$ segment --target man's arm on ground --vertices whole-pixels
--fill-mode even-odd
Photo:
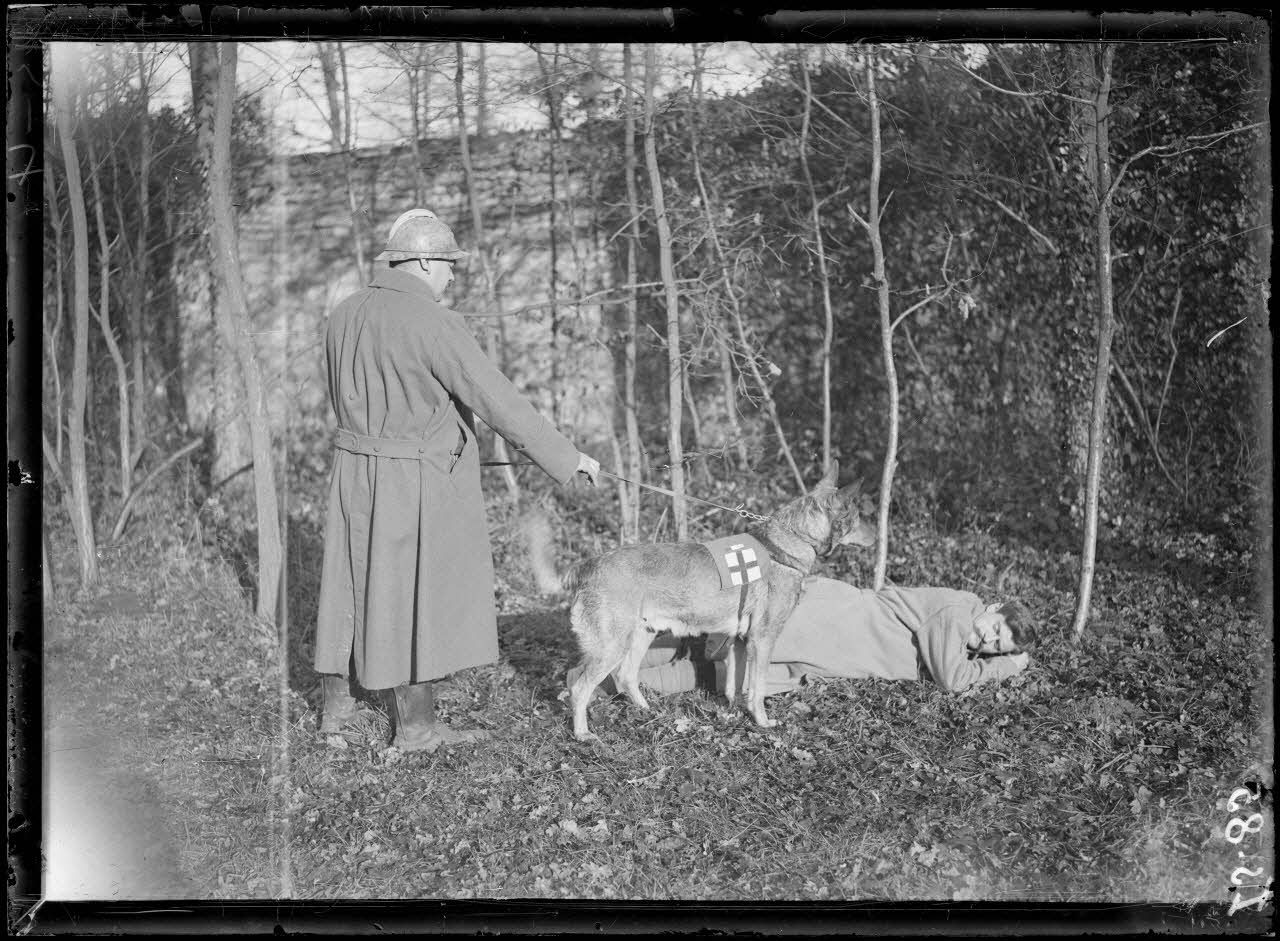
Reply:
[[[928,671],[938,685],[949,691],[959,692],[981,683],[1008,678],[1025,668],[1026,660],[1015,661],[1011,656],[969,659],[963,633],[950,617],[943,616],[932,621],[919,637],[921,653]]]

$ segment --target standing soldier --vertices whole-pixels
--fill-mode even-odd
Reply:
[[[478,741],[484,730],[455,728],[436,718],[432,681],[463,669],[494,662],[498,655],[492,560],[480,483],[478,448],[469,413],[474,413],[561,485],[582,473],[594,485],[600,466],[542,418],[480,349],[460,315],[439,305],[458,259],[465,257],[449,227],[428,210],[414,209],[394,221],[373,284],[341,302],[329,319],[326,337],[327,391],[338,425],[325,534],[314,666],[322,676],[324,703],[320,731],[335,734],[357,714],[347,679],[352,665],[357,681],[368,690],[391,689],[395,728],[390,743],[406,751],[432,751],[443,745]]]

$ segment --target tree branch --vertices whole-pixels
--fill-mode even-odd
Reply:
[[[890,325],[890,331],[894,330],[898,325],[912,313],[924,306],[934,301],[939,300],[947,296],[952,291],[953,287],[949,284],[945,289],[930,294],[901,313]]]
[[[42,448],[45,458],[48,463],[59,486],[65,491],[69,491],[69,486],[53,446],[49,441],[46,433],[42,431]]]
[[[1117,172],[1106,196],[1108,200],[1114,195],[1122,179],[1135,161],[1149,155],[1162,159],[1166,159],[1201,150],[1206,150],[1230,136],[1264,127],[1267,122],[1256,122],[1251,124],[1202,135],[1191,135],[1185,138],[1183,142],[1202,141],[1206,143],[1188,147],[1182,146],[1181,142],[1177,144],[1152,145],[1130,156],[1121,166]]]
[[[1171,351],[1171,356],[1165,376],[1153,429],[1156,442],[1158,443],[1163,410],[1167,397],[1173,370],[1178,354],[1177,344],[1174,338],[1174,329],[1179,311],[1183,293],[1182,285],[1179,285],[1176,292],[1170,321],[1167,336]]]
[[[140,482],[135,486],[120,510],[108,541],[113,544],[120,539],[127,525],[138,497],[159,475],[183,457],[195,450],[203,443],[204,438],[196,438],[174,452],[156,467]]]
[[[1092,106],[1095,101],[1074,96],[1054,90],[1048,90],[1044,92],[1023,92],[1004,88],[989,81],[976,73],[953,57],[943,56],[944,60],[967,74],[980,83],[996,91],[1013,97],[1026,98],[1042,98],[1046,95],[1053,95],[1071,101]]]
[[[871,231],[871,227],[867,219],[860,215],[851,203],[846,204],[848,211],[854,219],[856,221],[869,233]]]
[[[1151,447],[1153,456],[1159,469],[1175,490],[1182,490],[1173,478],[1164,461],[1159,448],[1158,442],[1141,400],[1123,368],[1122,364],[1117,357],[1113,362],[1114,373],[1123,389],[1129,396],[1140,421],[1134,423],[1146,436]]]
[[[814,97],[813,102],[830,116],[846,128],[861,137],[866,137],[861,130],[855,127],[849,122],[835,112],[818,98]],[[785,77],[784,81],[803,94],[806,90],[789,77]]]
[[[1008,206],[998,198],[990,195],[975,187],[962,184],[965,190],[974,194],[992,203],[1013,219],[1022,225],[1055,256],[1059,254],[1056,244],[1047,236],[1041,232],[1025,218]]]
[[[602,295],[608,295],[627,290],[662,286],[662,282],[643,282],[602,289],[576,299],[540,302],[523,306],[510,311],[490,312],[466,312],[462,315],[469,318],[500,318],[511,317],[553,306],[584,306],[589,304],[600,305],[622,303],[626,300],[593,300]],[[675,284],[685,284],[700,281],[700,277],[676,279]]]

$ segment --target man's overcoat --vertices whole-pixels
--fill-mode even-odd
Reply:
[[[421,279],[388,268],[380,270],[371,285],[342,302],[330,317],[326,337],[328,391],[338,426],[326,524],[314,663],[319,673],[346,674],[353,654],[357,680],[369,690],[432,680],[459,670],[495,661],[498,656],[492,561],[479,473],[478,446],[466,412],[478,415],[517,450],[562,484],[571,479],[577,467],[578,449],[541,416],[485,356],[460,315],[439,305]]]

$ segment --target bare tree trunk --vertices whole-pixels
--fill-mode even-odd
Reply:
[[[540,44],[534,46],[544,87],[544,94],[548,109],[549,127],[548,150],[549,166],[548,175],[550,191],[549,216],[549,243],[550,257],[549,284],[551,348],[550,353],[550,387],[552,398],[552,423],[559,425],[560,405],[562,394],[558,351],[561,326],[557,295],[559,241],[558,236],[558,196],[557,187],[558,173],[557,162],[560,134],[558,95],[555,85],[556,80],[555,67],[558,63],[558,44],[554,45],[553,67],[548,70]]]
[[[463,84],[464,70],[464,47],[459,41],[455,46],[456,53],[455,92],[460,154],[462,161],[476,247],[476,254],[481,270],[489,313],[499,313],[495,282],[489,261],[487,243],[468,138]],[[504,438],[495,433],[493,437],[494,455],[502,467],[504,481],[514,506],[519,507],[521,492]],[[488,355],[497,364],[501,365],[496,339],[496,327],[487,323],[484,329]]]
[[[822,398],[823,408],[822,421],[823,467],[824,475],[831,469],[831,449],[832,416],[831,397],[831,354],[834,331],[834,321],[819,204],[808,159],[808,144],[813,96],[808,69],[801,44],[798,58],[805,90],[800,145],[800,160],[809,195],[812,221],[824,312],[824,329],[822,349]],[[871,108],[877,108],[873,88]]]
[[[59,467],[63,457],[62,413],[63,405],[63,392],[58,352],[58,344],[64,317],[65,294],[64,275],[62,259],[64,251],[62,214],[58,204],[57,191],[50,164],[46,163],[43,176],[48,215],[51,219],[54,238],[54,316],[51,324],[46,318],[43,328],[44,345],[49,365],[49,373],[53,383],[53,400],[52,407],[55,438],[52,454]]]
[[[888,395],[888,430],[879,497],[877,552],[874,573],[873,587],[877,592],[884,587],[887,575],[889,511],[896,468],[899,428],[899,391],[892,344],[893,326],[880,225],[879,189],[882,165],[882,148],[878,97],[875,84],[875,53],[868,49],[864,62],[870,113],[872,140],[872,168],[870,177],[868,215],[862,222],[868,233],[873,253],[873,276],[877,289],[882,352]]]
[[[718,202],[714,207],[703,176],[700,157],[700,128],[702,121],[703,84],[702,47],[695,43],[693,47],[694,67],[693,87],[694,113],[690,125],[691,152],[695,176],[701,196],[709,237],[712,243],[713,257],[725,281],[725,290],[729,292],[728,273],[720,258],[721,252],[715,216]],[[716,331],[720,341],[717,345],[722,396],[731,438],[736,453],[738,468],[744,470],[750,465],[737,402],[737,387],[733,371],[731,338],[728,331]]]
[[[258,534],[258,596],[256,610],[258,617],[275,622],[282,572],[282,546],[271,440],[260,371],[249,330],[250,324],[248,303],[239,261],[234,218],[231,203],[231,131],[238,46],[232,42],[214,44],[197,53],[200,43],[191,43],[193,68],[201,55],[217,57],[217,79],[211,128],[201,127],[198,136],[207,173],[207,192],[210,210],[214,265],[223,299],[219,326],[238,359],[245,390],[253,460],[253,475]]]
[[[1101,44],[1100,61],[1091,49],[1087,53],[1096,89],[1091,120],[1094,180],[1097,201],[1095,213],[1095,266],[1098,296],[1098,335],[1090,425],[1080,583],[1073,625],[1073,637],[1080,638],[1088,619],[1095,567],[1102,464],[1105,458],[1105,440],[1107,396],[1111,364],[1111,349],[1115,326],[1113,285],[1111,274],[1111,172],[1109,142],[1109,101],[1115,45]]]
[[[696,148],[694,154],[694,170],[704,211],[707,215],[707,229],[717,261],[742,355],[762,397],[781,450],[793,474],[798,490],[806,494],[807,489],[780,419],[776,404],[767,381],[760,369],[756,354],[750,342],[738,295],[733,286],[729,263],[712,214],[713,197],[704,177]],[[748,464],[744,444],[741,457],[744,468]]]
[[[476,68],[477,80],[477,92],[476,135],[479,139],[486,134],[489,121],[488,112],[486,44],[482,42],[477,44]]]
[[[250,437],[242,401],[243,388],[235,355],[219,325],[227,315],[222,309],[230,302],[220,290],[216,261],[201,267],[208,293],[208,320],[191,326],[191,333],[200,338],[192,343],[208,342],[208,376],[203,376],[197,371],[181,380],[199,390],[206,390],[209,409],[205,419],[205,435],[210,447],[209,484],[214,491],[236,476],[240,469],[249,463],[251,452]],[[198,159],[206,161],[213,144],[200,137],[212,135],[219,64],[216,46],[189,44],[192,91],[193,118],[196,129]],[[213,222],[207,198],[202,208],[200,247],[205,257],[214,258],[212,236]],[[190,395],[183,395],[184,401],[189,401]],[[169,238],[175,237],[171,228]]]
[[[763,399],[782,453],[786,460],[801,493],[807,493],[807,489],[782,425],[776,402],[766,379],[760,369],[756,352],[748,336],[746,325],[737,294],[732,289],[728,281],[727,267],[725,267],[726,288],[730,301],[739,343],[749,368]]]
[[[74,278],[73,307],[73,357],[71,406],[67,415],[70,494],[69,510],[78,548],[82,588],[89,588],[98,582],[97,552],[88,489],[84,427],[88,386],[89,256],[87,214],[77,148],[74,139],[69,87],[79,70],[73,59],[78,54],[73,46],[57,47],[66,68],[55,71],[52,94],[59,139],[67,178],[67,189],[72,219]]]
[[[615,487],[620,508],[619,545],[633,544],[636,540],[629,534],[629,522],[632,518],[633,510],[630,500],[629,488],[625,481],[615,477]],[[609,409],[608,433],[614,467],[623,467],[623,456],[616,429],[616,409]],[[601,408],[606,406],[600,397],[599,401]]]
[[[1180,284],[1176,291],[1173,307],[1167,332],[1167,338],[1170,348],[1171,354],[1164,380],[1155,418],[1153,430],[1153,446],[1156,450],[1159,458],[1159,436],[1163,413],[1174,368],[1178,355],[1178,348],[1174,333],[1174,329],[1180,308],[1183,292]]]
[[[671,473],[672,505],[677,540],[684,541],[688,535],[688,523],[682,441],[682,379],[684,366],[681,351],[679,300],[673,261],[671,232],[666,210],[663,185],[657,157],[656,138],[656,90],[657,69],[655,45],[651,43],[645,46],[645,157],[653,200],[659,243],[659,259],[662,280],[665,288],[666,310],[669,414],[668,449]]]
[[[426,184],[421,143],[424,129],[421,117],[422,98],[420,86],[424,45],[415,44],[416,55],[412,63],[406,62],[406,69],[408,84],[408,99],[411,122],[411,135],[410,144],[413,162],[414,206],[422,206],[425,201]]]
[[[732,349],[732,341],[728,330],[718,331],[717,349],[719,360],[720,379],[723,400],[729,426],[729,431],[738,469],[745,470],[749,467],[749,458],[746,438],[738,408],[737,381],[733,368]]]
[[[421,145],[433,125],[430,111],[433,74],[433,55],[437,50],[437,43],[412,43],[413,59],[403,58],[409,79],[409,103],[411,115],[413,170],[415,205],[422,206],[429,197],[430,187],[427,171],[427,158]]]
[[[106,227],[96,150],[91,139],[89,143],[90,164],[95,167],[92,178],[95,201],[95,217],[99,247],[99,299],[96,314],[116,374],[118,413],[118,438],[121,505],[128,501],[132,488],[132,465],[131,422],[128,368],[110,322],[110,292],[111,244]]]
[[[768,383],[760,369],[756,354],[749,339],[745,320],[738,295],[734,288],[728,259],[712,214],[712,206],[718,204],[713,188],[705,180],[697,147],[694,153],[694,172],[707,220],[708,232],[715,253],[726,295],[729,301],[735,331],[740,349],[762,398],[781,451],[791,470],[798,489],[802,494],[807,492],[805,482],[796,462]],[[744,443],[741,453],[744,468],[748,463]],[[730,352],[726,344],[725,353]]]
[[[599,93],[601,86],[601,44],[592,42],[588,47],[588,62],[592,71],[591,80],[591,93],[586,100],[586,122],[589,127],[596,126],[600,108]],[[602,250],[600,216],[600,194],[601,162],[593,160],[591,164],[591,172],[588,179],[588,199],[592,207],[593,221],[591,228],[592,249],[598,260]]]
[[[626,180],[629,222],[626,244],[626,282],[628,287],[624,349],[624,382],[623,401],[628,449],[628,477],[632,481],[630,506],[633,513],[629,533],[624,532],[624,540],[638,543],[640,536],[640,491],[642,447],[638,426],[636,390],[638,324],[637,251],[640,240],[639,218],[640,212],[636,182],[637,164],[635,148],[635,111],[633,86],[632,47],[626,43],[623,48],[624,62],[624,173]]]
[[[139,220],[135,243],[132,297],[129,305],[128,320],[131,342],[133,440],[136,451],[131,458],[131,471],[135,469],[142,454],[145,435],[147,410],[146,406],[145,313],[148,280],[147,265],[149,249],[150,176],[153,153],[153,142],[149,118],[149,70],[143,53],[140,47],[137,54],[140,89],[140,147],[138,204]]]
[[[693,441],[694,462],[690,466],[690,477],[700,468],[704,482],[708,478],[709,472],[706,466],[701,419],[692,390],[688,368],[684,368],[682,374],[684,404],[688,411],[690,420],[690,430]]]
[[[54,479],[58,485],[59,492],[64,508],[67,512],[69,517],[74,521],[76,513],[76,502],[69,482],[46,434],[42,432],[41,438],[42,448],[45,460]],[[48,528],[44,527],[44,540],[48,542]],[[47,591],[52,592],[54,587],[50,581]]]
[[[354,176],[354,160],[352,150],[351,101],[345,54],[342,43],[318,43],[318,52],[330,111],[328,118],[333,150],[341,155],[345,191],[350,217],[352,243],[357,270],[362,279],[372,273],[366,264],[362,233],[361,215],[355,191]],[[339,101],[339,88],[341,92],[341,105]]]

